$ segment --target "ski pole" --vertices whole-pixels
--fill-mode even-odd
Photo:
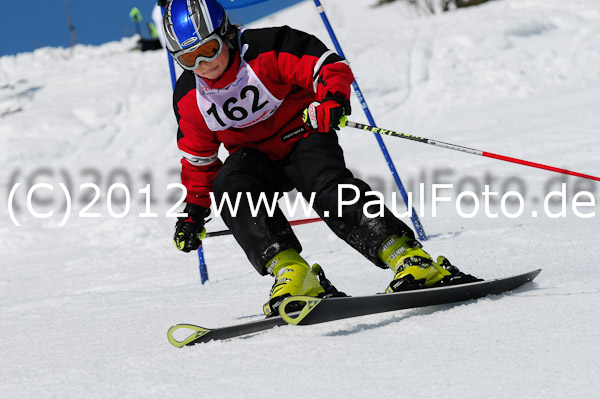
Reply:
[[[470,154],[492,158],[507,162],[519,164],[535,168],[542,169],[558,173],[576,176],[582,178],[600,181],[600,177],[593,176],[551,166],[510,157],[470,148],[462,146],[412,135],[405,133],[388,130],[350,121],[346,121],[339,126],[346,126],[362,130],[369,131],[376,134],[402,138],[435,146],[445,148]]]
[[[407,193],[389,153],[385,144],[379,135],[373,135],[378,143],[387,164],[408,210],[409,203]],[[339,56],[343,58],[347,59],[344,54],[326,14],[324,8],[321,4],[320,0],[314,0],[315,5],[319,13]],[[352,84],[355,93],[359,101],[368,120],[371,125],[376,125],[372,115],[356,80]],[[420,240],[424,241],[428,239],[420,220],[413,207],[411,214],[411,220]]]
[[[320,218],[311,218],[309,219],[304,219],[291,221],[289,222],[291,226],[294,226],[306,224],[321,221],[323,220]],[[232,234],[231,230],[227,229],[226,230],[222,230],[213,232],[208,232],[205,237],[207,238],[212,237],[229,235]]]

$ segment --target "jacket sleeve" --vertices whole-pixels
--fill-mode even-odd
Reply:
[[[245,59],[261,58],[278,63],[280,81],[291,83],[312,91],[316,94],[317,101],[333,95],[349,99],[351,91],[350,86],[354,80],[353,75],[347,61],[334,52],[330,50],[315,36],[291,28],[287,26],[282,27],[251,30],[242,34],[242,40],[247,39],[250,45]]]
[[[202,117],[194,114],[197,110],[194,90],[195,84],[190,87],[189,80],[193,80],[193,75],[182,76],[177,83],[174,93],[174,110],[178,123],[177,143],[181,156],[181,181],[187,190],[186,202],[210,208],[211,201],[209,193],[213,190],[213,182],[222,164],[218,157],[219,142],[214,133],[206,125]]]

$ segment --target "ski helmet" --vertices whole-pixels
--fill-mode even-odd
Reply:
[[[224,8],[217,0],[172,0],[166,8],[163,18],[163,24],[165,35],[165,41],[167,49],[172,56],[184,69],[191,70],[196,69],[202,61],[211,61],[218,57],[224,47],[223,38],[230,29],[230,24]]]

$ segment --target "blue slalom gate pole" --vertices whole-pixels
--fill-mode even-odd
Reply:
[[[176,77],[174,63],[172,58],[168,52],[167,53],[169,66],[172,85],[173,90],[174,90],[176,83],[177,78]]]
[[[199,268],[201,283],[204,284],[208,279],[207,265],[206,265],[203,252],[203,248],[204,247],[200,246],[197,251],[199,262]],[[171,56],[167,50],[167,54],[172,85],[173,91],[177,80],[175,71],[174,62]],[[161,11],[164,17],[165,6],[161,6]]]
[[[409,205],[408,196],[403,184],[381,136],[374,133],[376,139],[400,192],[408,209]],[[332,40],[338,54],[345,59],[347,59],[344,55],[340,45],[325,12],[320,0],[313,0],[319,13]],[[356,80],[355,80],[352,85],[370,124],[375,127],[377,126],[368,107]],[[420,240],[427,240],[428,238],[425,232],[418,216],[413,207],[411,214],[411,220]]]
[[[175,71],[174,62],[170,54],[166,51],[169,67],[172,85],[172,89],[174,90],[176,84],[176,80],[177,80]],[[165,7],[166,8],[165,6],[161,6],[161,12],[164,18]],[[156,28],[161,30],[161,27]]]

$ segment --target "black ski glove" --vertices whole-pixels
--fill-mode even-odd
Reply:
[[[183,212],[188,214],[188,217],[179,217],[175,225],[174,244],[179,250],[187,253],[193,250],[197,250],[201,244],[201,240],[205,237],[206,233],[204,226],[206,222],[206,218],[210,213],[210,209],[188,203]]]
[[[169,0],[157,0],[157,4],[158,6],[163,7],[167,5],[168,1]]]

